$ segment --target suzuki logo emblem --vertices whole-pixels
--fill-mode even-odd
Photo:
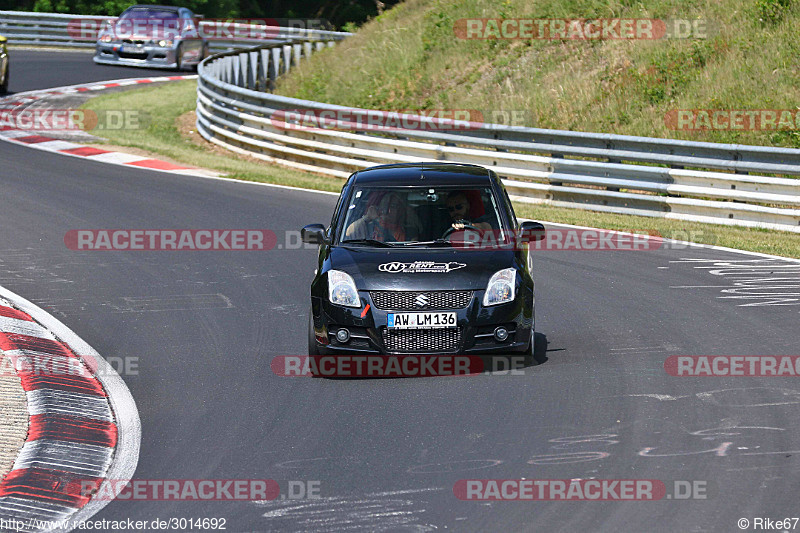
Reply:
[[[415,301],[414,299],[415,304],[419,307],[425,307],[428,305],[429,301],[428,297],[423,294],[419,294],[421,295],[416,296]]]

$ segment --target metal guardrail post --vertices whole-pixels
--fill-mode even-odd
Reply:
[[[249,53],[239,53],[241,73],[240,71],[241,86],[250,89],[252,88],[249,83],[248,74],[249,76]]]
[[[293,62],[294,66],[299,66],[300,61],[301,57],[302,46],[299,42],[292,45],[292,50]]]
[[[257,51],[250,51],[249,54],[249,64],[250,68],[248,89],[258,90],[258,65],[259,55]]]
[[[241,86],[241,82],[240,78],[241,74],[240,62],[240,58],[238,54],[232,56],[232,84],[236,86]]]
[[[261,81],[261,91],[265,92],[273,90],[272,81],[269,70],[270,58],[270,53],[268,49],[262,48],[260,51],[260,73],[259,77]]]
[[[282,72],[285,73],[289,72],[292,64],[292,45],[285,45],[282,47],[283,55],[283,64],[284,68]]]
[[[281,49],[278,47],[274,47],[270,50],[272,51],[271,64],[271,80],[274,87],[274,82],[280,74],[281,53]]]

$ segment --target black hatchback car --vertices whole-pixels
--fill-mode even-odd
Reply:
[[[314,223],[301,229],[303,242],[320,244],[318,268],[311,286],[311,307],[309,323],[309,354],[517,354],[531,355],[534,348],[534,285],[530,253],[517,237],[520,233],[535,241],[544,237],[544,226],[535,222],[518,223],[503,184],[493,171],[474,165],[447,163],[378,165],[352,174],[344,185],[329,227]]]

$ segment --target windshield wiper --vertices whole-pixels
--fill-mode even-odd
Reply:
[[[439,246],[452,246],[452,242],[448,240],[444,239],[435,239],[437,240],[425,241],[419,241],[407,242],[401,244],[404,246],[430,245]]]
[[[340,241],[340,245],[351,244],[359,244],[372,245],[378,247],[392,247],[393,245],[389,243],[382,241],[374,239],[351,239],[347,240]]]

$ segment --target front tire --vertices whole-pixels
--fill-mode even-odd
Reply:
[[[529,343],[527,347],[523,353],[523,363],[525,367],[534,366],[535,360],[535,331],[531,329],[531,337]]]
[[[313,312],[310,308],[309,313],[308,338],[308,356],[316,356],[320,355],[319,349],[317,345],[314,328],[313,316]]]
[[[176,50],[176,70],[181,71],[183,70],[183,63],[182,59],[183,53],[183,47],[181,42]]]
[[[528,345],[526,349],[523,353],[525,366],[533,366],[540,363],[539,359],[537,359],[538,352],[537,351],[537,339],[535,331],[535,307],[533,313],[533,324]]]
[[[194,70],[197,71],[199,67],[199,64],[210,55],[209,45],[205,42],[202,47],[201,52],[200,58],[196,65],[194,66]]]

